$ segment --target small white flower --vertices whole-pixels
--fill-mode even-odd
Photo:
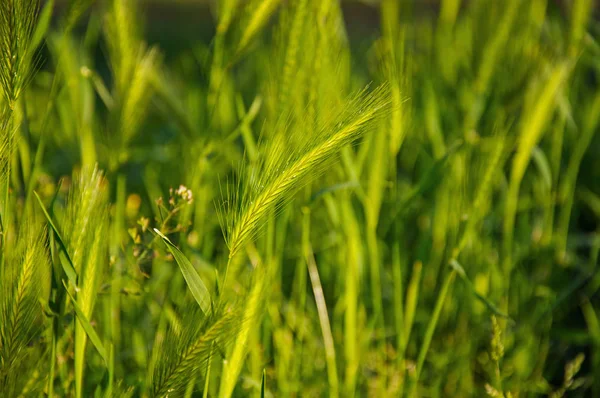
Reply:
[[[178,189],[175,192],[175,193],[190,204],[192,203],[193,199],[193,195],[192,191],[183,185],[180,185]]]

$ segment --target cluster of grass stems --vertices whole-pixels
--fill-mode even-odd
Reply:
[[[186,49],[170,55],[145,41],[141,5],[132,0],[71,0],[56,8],[53,0],[1,0],[0,17],[0,397],[58,396],[93,397],[326,396],[333,397],[600,396],[600,275],[597,268],[600,249],[600,47],[594,1],[506,0],[442,0],[425,12],[419,1],[382,0],[371,5],[380,17],[375,31],[346,24],[339,0],[221,0],[212,4],[215,30],[211,41],[189,36]]]

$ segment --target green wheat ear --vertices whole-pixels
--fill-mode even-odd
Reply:
[[[30,376],[33,369],[22,368],[20,364],[25,364],[33,350],[27,347],[41,331],[43,316],[43,304],[48,298],[50,275],[50,267],[47,249],[45,244],[46,232],[39,224],[30,219],[29,227],[19,234],[13,248],[3,248],[5,259],[4,268],[0,282],[0,390],[8,396],[12,396],[17,392],[22,380]]]
[[[333,122],[323,126],[317,132],[309,132],[299,129],[290,132],[291,136],[282,132],[266,145],[264,158],[258,174],[255,170],[247,170],[250,174],[245,180],[247,184],[241,187],[241,192],[233,194],[226,203],[230,204],[230,211],[221,219],[225,221],[224,229],[230,258],[234,256],[246,242],[260,231],[260,222],[270,209],[280,206],[292,197],[294,192],[320,173],[324,165],[329,161],[345,146],[353,142],[376,125],[376,119],[389,108],[390,99],[387,85],[382,85],[369,94],[364,90],[346,103],[344,109],[335,117]],[[293,147],[287,145],[285,141],[294,143]]]
[[[0,4],[0,86],[4,97],[9,107],[13,109],[32,70],[31,60],[34,49],[31,44],[38,11],[38,2],[34,0],[2,0]]]
[[[141,39],[140,30],[137,23],[135,1],[121,0],[112,0],[106,17],[104,36],[108,46],[110,63],[114,77],[114,93],[112,93],[117,105],[115,127],[119,134],[113,138],[123,146],[127,145],[139,131],[148,110],[153,91],[153,83],[160,65],[160,55],[156,47],[150,47]]]
[[[213,346],[221,349],[232,342],[241,319],[240,313],[232,308],[217,310],[214,314],[199,325],[197,320],[202,318],[199,307],[194,305],[191,310],[184,311],[180,326],[173,326],[167,330],[166,336],[156,340],[157,344],[153,347],[154,365],[154,370],[151,377],[153,396],[162,397],[172,394],[181,394],[191,378],[200,373],[201,369],[205,367],[210,359]]]
[[[97,168],[83,169],[79,175],[75,175],[75,183],[69,194],[65,218],[63,222],[67,247],[76,271],[79,276],[76,297],[77,303],[86,319],[91,319],[94,310],[101,276],[105,271],[108,239],[107,233],[108,225],[107,186],[103,175]],[[86,347],[88,338],[82,323],[77,320],[75,330],[75,346],[74,353],[75,375],[75,386],[76,396],[82,396],[83,390],[83,374],[86,361]]]

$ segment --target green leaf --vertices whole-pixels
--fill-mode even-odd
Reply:
[[[207,367],[205,377],[205,382],[203,394],[203,398],[208,398],[208,394],[210,382],[210,375],[212,359],[212,355],[215,344],[213,340],[207,362]]]
[[[487,307],[489,311],[496,315],[506,319],[512,324],[515,323],[509,315],[503,312],[494,304],[486,298],[479,293],[466,274],[464,268],[454,259],[450,261],[450,265],[467,285],[473,294]]]
[[[191,292],[205,315],[209,315],[211,312],[211,299],[209,291],[199,275],[189,260],[185,256],[166,236],[161,233],[158,229],[154,228],[154,230],[163,240],[167,247],[168,251],[172,254],[180,268],[183,275]]]
[[[427,327],[419,353],[416,367],[415,376],[411,381],[411,385],[408,396],[412,397],[417,395],[415,394],[417,386],[430,345],[446,298],[455,278],[456,271],[451,271],[447,276],[438,296],[432,315]]]
[[[588,329],[591,340],[596,347],[600,346],[600,321],[595,310],[593,306],[588,299],[586,299],[582,302],[581,307]]]
[[[32,37],[31,48],[36,49],[40,44],[43,38],[45,37],[49,27],[52,15],[52,11],[54,7],[54,0],[47,1],[39,15],[38,21],[34,32]]]
[[[96,333],[89,321],[77,303],[75,299],[68,290],[67,284],[63,280],[63,285],[66,291],[72,302],[78,319],[85,331],[90,340],[107,365],[109,363],[106,351],[99,337]]]
[[[260,397],[263,398],[265,397],[265,385],[266,373],[264,368],[263,370],[261,384],[261,388]]]
[[[543,151],[537,146],[532,149],[532,157],[534,162],[537,167],[544,182],[548,189],[552,184],[552,179],[549,162]]]
[[[325,187],[319,190],[312,195],[310,199],[310,205],[314,204],[319,198],[327,194],[346,189],[355,188],[359,188],[360,184],[355,181],[348,181]]]
[[[60,262],[66,275],[71,283],[75,288],[77,285],[77,274],[73,263],[69,255],[65,244],[58,230],[51,217],[47,211],[41,199],[35,190],[34,193],[46,218],[54,233],[61,249],[60,258]]]

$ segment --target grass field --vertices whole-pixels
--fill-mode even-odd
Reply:
[[[143,5],[130,0],[73,0],[55,7],[54,1],[1,0],[0,7],[0,397],[478,397],[600,397],[600,134],[600,24],[593,0],[441,0],[421,9],[418,1],[382,0],[367,6],[380,20],[368,29],[344,22],[343,4],[335,0],[222,0],[209,5],[213,24],[190,27],[170,52],[144,33],[169,35],[169,25],[148,27]]]

